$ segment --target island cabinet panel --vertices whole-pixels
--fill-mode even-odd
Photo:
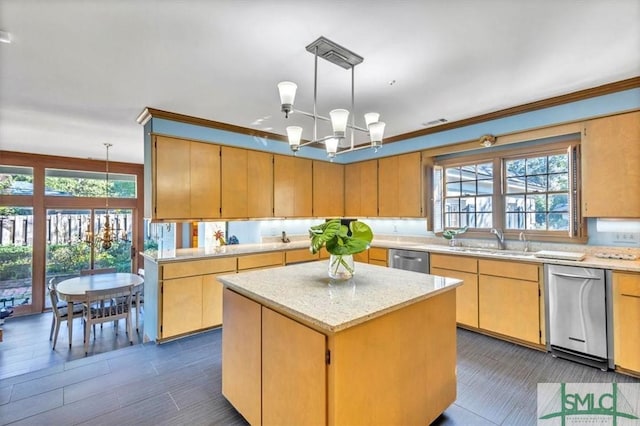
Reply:
[[[261,305],[227,289],[224,289],[224,306],[223,317],[224,327],[222,349],[222,393],[225,397],[251,425],[262,425],[262,344]]]
[[[363,162],[353,163],[345,165],[345,183],[344,187],[345,191],[345,216],[350,217],[374,217],[378,216],[378,160],[369,160]]]
[[[313,217],[344,217],[344,165],[320,161],[313,161]]]
[[[478,299],[479,303],[479,328],[537,345],[541,344],[541,319],[540,300],[541,296],[539,280],[539,265],[516,262],[485,260],[480,258],[479,263]]]
[[[222,217],[227,218],[273,217],[273,154],[223,146],[221,151],[222,177],[221,199]]]
[[[326,425],[326,336],[309,328],[266,307],[262,307],[262,425]]]
[[[383,217],[418,217],[422,216],[422,173],[421,152],[412,153],[378,159],[378,216]]]
[[[279,217],[312,217],[312,188],[313,184],[312,165],[312,160],[304,159],[296,157],[279,155],[274,155],[274,216]]]
[[[456,288],[456,321],[460,324],[471,327],[478,328],[479,324],[478,315],[478,260],[470,257],[448,255],[432,253],[430,256],[430,274],[456,278],[463,280],[463,285]]]
[[[345,330],[329,337],[329,347],[331,358],[328,370],[328,425],[428,425],[456,400],[456,380],[455,376],[456,360],[455,317],[455,292],[447,292],[442,294]],[[407,324],[420,324],[420,327],[407,327]]]
[[[153,219],[162,220],[205,219],[220,217],[220,147],[214,144],[202,143],[161,136],[155,136],[152,150],[151,193],[152,197],[150,201],[152,205],[149,211]]]
[[[285,264],[290,264],[304,262],[319,260],[320,258],[320,253],[313,254],[308,248],[303,248],[301,249],[289,250],[285,252]]]
[[[203,299],[202,286],[202,276],[195,276],[164,281],[162,289],[163,300],[162,317],[162,338],[167,338],[191,332],[202,328],[202,303]]]
[[[582,214],[587,217],[625,217],[636,218],[640,217],[640,111],[613,116],[588,121],[585,126],[581,143],[581,150]]]
[[[612,273],[613,279],[613,315],[614,337],[614,362],[617,367],[631,372],[640,376],[640,274],[623,272],[617,272]]]
[[[368,263],[373,264],[380,266],[388,266],[388,250],[385,248],[373,247],[369,249]]]

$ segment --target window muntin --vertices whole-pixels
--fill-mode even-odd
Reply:
[[[45,169],[45,195],[56,196],[81,197],[107,197],[106,173],[101,172],[79,171],[75,170],[53,169],[48,169]],[[136,198],[137,189],[136,184],[136,176],[127,174],[115,173],[110,172],[108,193],[110,198]]]
[[[476,164],[469,164],[444,168],[445,181],[444,194],[444,228],[458,228],[466,226],[473,228],[491,228],[493,216],[493,184],[494,174],[492,161]]]
[[[570,158],[568,152],[504,159],[504,176],[505,230],[570,231],[570,188],[569,184],[570,170]]]
[[[7,195],[33,195],[33,168],[29,167],[12,166],[0,165],[0,194]]]

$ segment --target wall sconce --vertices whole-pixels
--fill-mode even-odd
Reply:
[[[479,140],[480,145],[484,147],[490,147],[494,145],[498,139],[494,136],[489,134],[486,135],[482,136]]]

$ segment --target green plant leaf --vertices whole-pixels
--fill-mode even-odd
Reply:
[[[359,221],[354,221],[350,223],[351,234],[352,232],[352,238],[366,241],[368,243],[372,242],[373,237],[373,233],[370,227],[364,223]]]
[[[341,226],[339,219],[333,219],[321,224],[310,227],[309,232],[311,240],[310,251],[315,255],[329,240],[333,239],[340,230]]]
[[[369,248],[369,245],[373,238],[373,233],[370,227],[362,222],[356,221],[352,221],[349,227],[342,225],[340,219],[333,219],[318,225],[310,227],[309,232],[311,242],[310,247],[310,251],[315,254],[324,246],[330,254],[337,255],[347,255],[359,253]]]

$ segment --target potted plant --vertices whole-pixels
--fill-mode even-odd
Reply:
[[[443,238],[449,240],[449,244],[452,248],[456,246],[456,242],[455,238],[456,236],[464,233],[468,230],[468,226],[465,226],[465,227],[457,229],[448,229],[443,231],[442,234]]]
[[[340,219],[331,219],[319,225],[313,226],[309,229],[309,233],[311,242],[310,247],[310,251],[314,254],[318,253],[324,246],[331,256],[329,262],[329,276],[333,279],[348,279],[352,277],[354,273],[354,268],[353,255],[368,249],[373,238],[373,234],[371,228],[363,222],[355,220],[350,222],[348,227],[342,224]]]

